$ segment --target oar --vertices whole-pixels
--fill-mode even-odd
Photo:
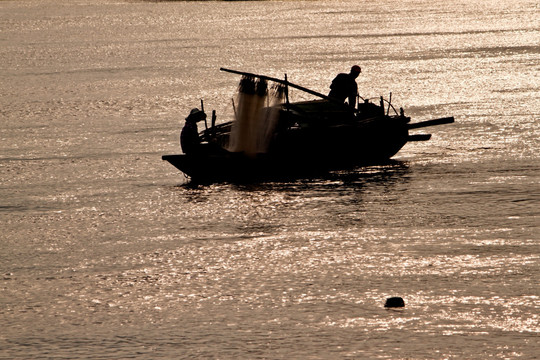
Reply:
[[[408,129],[413,129],[426,127],[445,124],[452,123],[454,122],[454,117],[444,117],[446,118],[442,118],[424,121],[416,123],[412,123],[407,125]]]
[[[408,135],[407,137],[407,141],[427,141],[431,138],[431,134],[415,134],[413,135]]]

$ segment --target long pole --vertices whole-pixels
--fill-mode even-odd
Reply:
[[[421,122],[408,124],[407,127],[409,129],[413,129],[432,126],[446,124],[453,123],[454,121],[454,117],[444,117],[446,118],[442,118],[424,121]]]
[[[292,87],[310,94],[343,106],[352,111],[354,111],[354,109],[335,99],[323,94],[290,82],[288,80],[284,80],[272,77],[234,70],[224,68],[220,68],[221,72],[222,71],[250,77],[258,78],[275,82],[288,86]]]

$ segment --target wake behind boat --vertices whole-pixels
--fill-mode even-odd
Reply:
[[[210,182],[231,181],[236,182],[257,181],[269,179],[306,177],[334,170],[344,170],[366,165],[379,164],[389,161],[408,141],[427,141],[432,136],[428,134],[410,135],[409,130],[436,125],[452,123],[455,118],[449,117],[410,124],[410,117],[405,116],[402,108],[399,112],[390,103],[381,97],[378,105],[367,100],[358,101],[353,107],[335,99],[282,79],[221,68],[224,71],[241,75],[238,102],[235,106],[235,120],[217,126],[214,110],[210,127],[196,134],[196,121],[207,120],[203,110],[194,109],[186,121],[186,126],[182,131],[184,155],[165,155],[161,158],[167,161],[191,178],[192,182]],[[319,100],[296,102],[289,102],[289,87],[317,96]],[[188,140],[188,129],[195,138],[193,147]],[[190,124],[190,117],[195,118]]]

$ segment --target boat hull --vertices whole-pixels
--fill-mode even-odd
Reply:
[[[315,175],[334,170],[344,170],[366,165],[385,163],[407,143],[408,131],[404,124],[387,122],[383,119],[375,119],[371,121],[364,121],[362,125],[355,124],[326,127],[294,128],[288,130],[277,137],[268,153],[250,156],[240,153],[222,151],[203,150],[195,155],[165,155],[161,158],[170,163],[189,177],[193,182],[246,181],[257,181],[269,179],[295,178]]]

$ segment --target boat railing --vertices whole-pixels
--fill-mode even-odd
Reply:
[[[371,101],[374,101],[379,100],[380,106],[382,110],[382,113],[386,115],[387,116],[391,115],[389,114],[391,109],[394,111],[395,115],[400,115],[402,114],[402,110],[398,111],[391,102],[392,93],[390,93],[390,96],[388,100],[386,99],[382,96],[378,97],[364,98],[358,95],[359,99],[362,99],[364,103],[374,103]],[[363,103],[359,102],[359,107],[361,103],[362,104]]]

